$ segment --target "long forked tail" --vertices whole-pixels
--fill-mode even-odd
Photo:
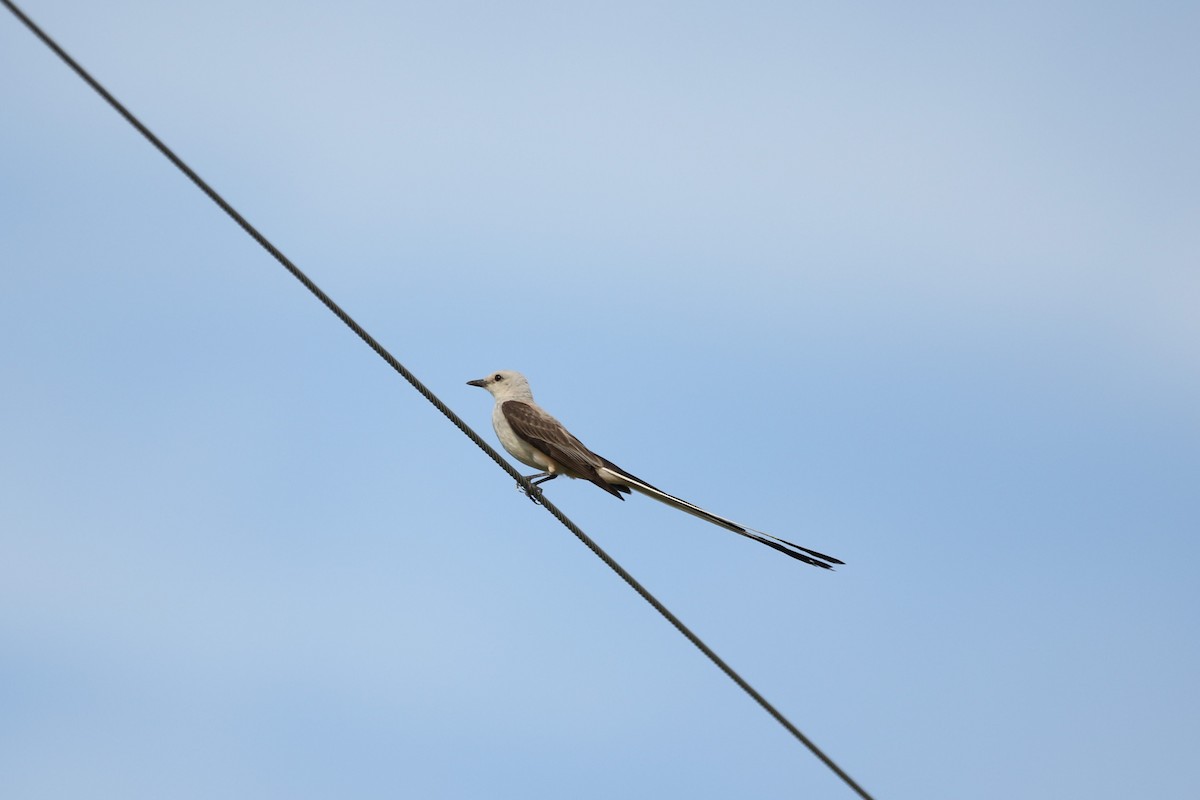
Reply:
[[[807,564],[826,569],[832,569],[834,565],[845,564],[841,560],[760,531],[746,527],[735,522],[707,511],[687,501],[669,494],[651,485],[604,459],[604,465],[597,470],[600,477],[612,484],[627,486],[649,497],[758,542]]]

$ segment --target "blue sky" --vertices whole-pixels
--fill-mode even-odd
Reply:
[[[1190,3],[818,4],[151,3],[25,1],[23,8],[465,419],[490,438],[490,397],[464,383],[499,367],[525,371],[539,399],[594,449],[655,484],[721,513],[845,559],[846,567],[826,575],[640,497],[621,504],[585,483],[551,484],[553,500],[877,798],[1182,797],[1197,785],[1200,480],[1200,53],[1200,11]],[[0,231],[3,235],[0,556],[0,771],[6,797],[850,797],[847,790],[332,317],[7,14],[0,23]]]

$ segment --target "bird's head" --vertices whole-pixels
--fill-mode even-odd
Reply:
[[[468,381],[468,385],[480,387],[485,389],[498,399],[521,399],[532,400],[532,394],[528,382],[521,373],[510,370],[501,370],[492,373],[485,378]]]

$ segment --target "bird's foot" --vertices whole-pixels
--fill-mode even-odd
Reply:
[[[533,484],[528,487],[521,483],[517,483],[516,488],[523,493],[536,505],[541,505],[542,489],[535,484]]]

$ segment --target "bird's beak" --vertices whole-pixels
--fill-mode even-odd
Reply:
[[[476,379],[476,380],[467,381],[467,385],[475,386],[482,388],[486,388],[486,381],[483,379]]]

